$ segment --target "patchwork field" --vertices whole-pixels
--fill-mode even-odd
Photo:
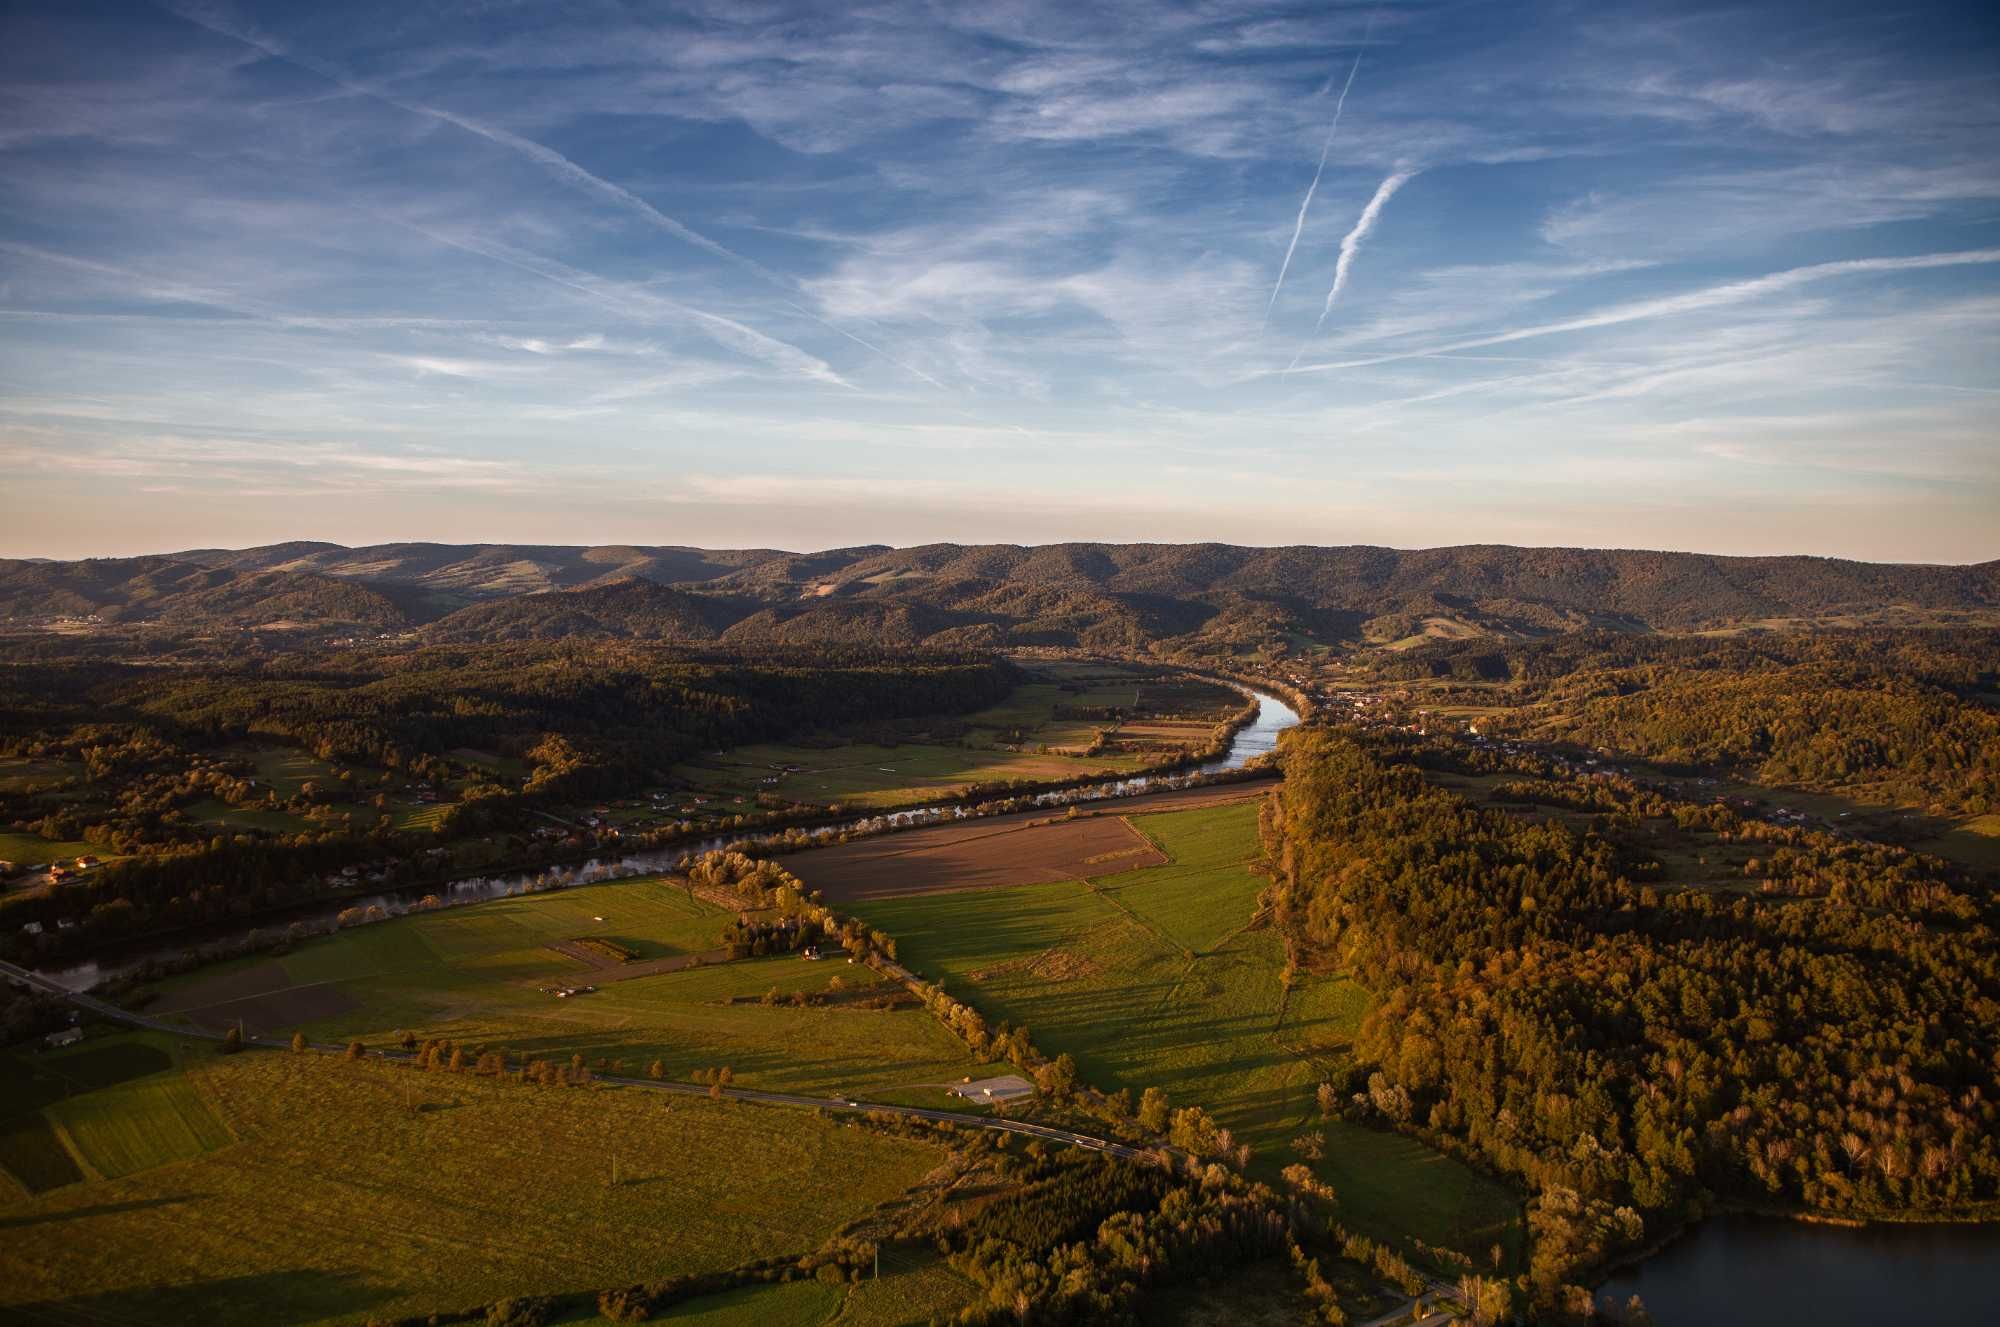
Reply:
[[[1083,878],[1166,861],[1155,844],[1130,826],[1132,815],[1253,800],[1266,794],[1269,784],[1250,783],[1180,790],[1079,806],[1075,820],[1058,811],[1034,811],[907,830],[781,857],[787,868],[832,900],[889,897],[907,893],[986,888]]]
[[[927,842],[909,842],[924,831],[912,831],[830,848],[788,859],[788,865],[831,900],[863,899],[942,889],[973,889],[1074,878],[1108,866],[1162,864],[1166,860],[1122,818],[1102,813],[1067,820],[1042,813],[1013,824],[997,824],[982,833],[940,835]]]
[[[865,900],[854,911],[898,939],[900,959],[977,1006],[990,1018],[1027,1026],[1044,1052],[1074,1054],[1083,1080],[1106,1090],[1161,1088],[1176,1106],[1200,1104],[1253,1149],[1255,1170],[1269,1176],[1295,1160],[1290,1141],[1320,1125],[1314,1089],[1351,1039],[1367,1004],[1362,989],[1341,977],[1306,977],[1287,992],[1281,940],[1257,920],[1257,898],[1266,881],[1248,866],[1258,853],[1255,801],[1133,817],[1134,827],[1159,846],[1169,863],[1077,881]],[[1408,1139],[1349,1127],[1329,1129],[1320,1171],[1342,1194],[1344,1219],[1381,1233],[1455,1245],[1481,1257],[1494,1242],[1517,1245],[1519,1202],[1509,1190]]]
[[[538,1087],[309,1054],[257,1052],[231,1057],[202,1053],[168,1076],[219,1130],[197,1154],[126,1140],[105,1153],[145,1163],[119,1178],[94,1179],[0,1203],[0,1320],[58,1324],[183,1324],[360,1323],[368,1318],[466,1308],[507,1294],[585,1290],[814,1248],[841,1224],[918,1181],[943,1155],[928,1144],[888,1139],[810,1115],[627,1090]],[[86,1106],[103,1088],[70,1099],[74,1109]],[[0,1092],[12,1104],[21,1091],[12,1079]],[[620,1184],[610,1184],[611,1156],[618,1156]]]
[[[632,880],[506,899],[359,927],[309,943],[288,955],[221,966],[165,984],[150,1010],[218,1028],[241,1020],[247,1032],[283,1036],[302,1029],[314,1040],[385,1044],[407,1031],[555,1061],[579,1054],[637,1075],[658,1059],[667,1075],[684,1081],[697,1070],[729,1065],[742,1086],[813,1094],[943,1103],[942,1085],[979,1070],[960,1043],[906,997],[890,1008],[867,1007],[902,992],[866,966],[785,956],[659,969],[713,949],[729,916],[662,880]],[[638,956],[634,964],[607,967],[602,953],[579,959],[574,940],[603,938]],[[554,989],[589,984],[597,990],[557,999]],[[795,1006],[793,993],[827,997],[824,1004]],[[828,995],[836,977],[845,990]]]
[[[228,1134],[199,1097],[189,1091],[179,1071],[184,1048],[176,1039],[133,1034],[43,1054],[24,1051],[0,1057],[0,1181],[0,1189],[13,1197],[45,1191],[89,1177],[114,1177],[196,1155],[229,1142]]]

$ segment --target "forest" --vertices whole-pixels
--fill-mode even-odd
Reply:
[[[1370,660],[1371,670],[1386,680],[1440,679],[1432,697],[1503,708],[1485,725],[1490,730],[1621,753],[1683,770],[1732,774],[1762,784],[1847,792],[1951,815],[1980,815],[2000,805],[2000,634],[1981,631],[1853,632],[1707,638],[1589,633],[1524,643],[1485,641],[1433,645]]]
[[[1587,827],[1476,805],[1430,781],[1417,745],[1355,730],[1306,730],[1288,746],[1283,794],[1267,812],[1266,835],[1281,877],[1276,906],[1305,961],[1365,973],[1378,998],[1356,1044],[1344,1089],[1356,1115],[1394,1123],[1524,1181],[1532,1189],[1533,1285],[1543,1303],[1560,1303],[1565,1283],[1720,1203],[1847,1216],[1949,1216],[1991,1211],[2000,1193],[2000,961],[1991,888],[1946,863],[1891,848],[1904,888],[1860,893],[1834,886],[1848,841],[1806,831],[1781,830],[1785,871],[1821,884],[1765,897],[1654,885],[1631,879],[1621,832],[1661,811],[1729,833],[1756,833],[1717,806],[1647,803],[1658,794],[1586,779],[1573,786],[1604,803]]]

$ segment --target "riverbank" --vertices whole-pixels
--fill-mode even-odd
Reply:
[[[1182,756],[1146,772],[1057,782],[1053,787],[1026,786],[980,802],[938,798],[860,818],[818,813],[723,833],[708,830],[641,840],[635,850],[620,851],[624,844],[600,844],[521,865],[449,879],[430,879],[406,885],[345,890],[230,919],[204,940],[200,928],[188,928],[169,946],[160,945],[161,931],[145,937],[138,948],[106,947],[90,958],[35,970],[73,990],[90,990],[121,975],[155,976],[245,954],[270,950],[339,928],[341,914],[357,908],[366,922],[402,914],[434,896],[438,907],[455,907],[543,889],[670,870],[684,855],[785,836],[788,849],[834,839],[841,833],[875,833],[944,821],[1035,810],[1139,795],[1151,790],[1193,786],[1205,778],[1233,782],[1251,761],[1275,748],[1278,733],[1299,723],[1299,714],[1276,697],[1253,692],[1221,754],[1193,766]]]

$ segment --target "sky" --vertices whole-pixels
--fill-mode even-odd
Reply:
[[[0,2],[0,556],[80,557],[311,539],[788,546],[1087,539],[1425,546],[1495,542],[1961,562],[2000,558],[2000,10],[1988,4],[1212,3],[446,3]]]

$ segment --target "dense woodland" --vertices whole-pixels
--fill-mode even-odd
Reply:
[[[1686,770],[1733,773],[1760,783],[1846,791],[1950,814],[1977,815],[2000,804],[2000,632],[1914,631],[1757,635],[1716,639],[1594,633],[1525,643],[1463,642],[1423,647],[1370,661],[1375,673],[1390,680],[1445,679],[1440,698],[1508,708],[1487,727],[1649,759]]]
[[[1718,1200],[1848,1215],[1949,1215],[1989,1209],[2000,1194],[2000,962],[1991,889],[1940,861],[1810,831],[1749,824],[1722,807],[1669,802],[1635,785],[1584,779],[1540,788],[1539,801],[1598,802],[1592,829],[1474,805],[1426,780],[1418,749],[1356,731],[1301,731],[1286,754],[1286,782],[1266,829],[1281,875],[1280,916],[1309,960],[1364,974],[1379,998],[1358,1040],[1348,1090],[1356,1111],[1425,1133],[1531,1185],[1536,1290],[1553,1303],[1566,1279]],[[1794,885],[1768,897],[1656,886],[1627,875],[1638,856],[1619,835],[1656,815],[1760,842]],[[1538,800],[1532,780],[1514,792]]]

